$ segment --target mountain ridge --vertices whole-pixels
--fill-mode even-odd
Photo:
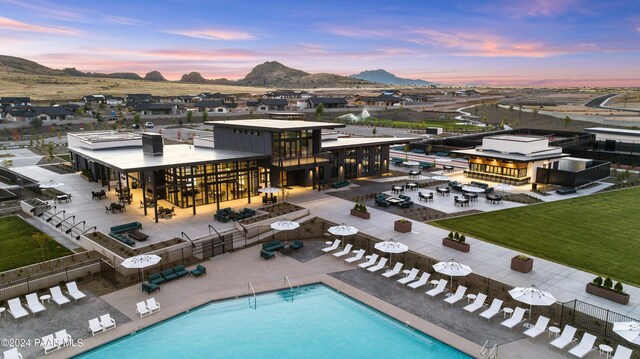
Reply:
[[[402,78],[395,75],[387,71],[382,69],[376,70],[366,70],[361,72],[357,74],[350,75],[350,77],[363,80],[390,85],[398,85],[421,86],[428,86],[435,85],[435,83],[419,79],[414,79]]]

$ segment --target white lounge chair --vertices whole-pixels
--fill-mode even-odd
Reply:
[[[448,282],[447,280],[441,279],[436,286],[436,287],[424,293],[426,294],[426,295],[431,297],[434,298],[438,295],[446,291],[446,286]]]
[[[373,254],[367,261],[358,265],[359,267],[364,269],[374,265],[377,260],[379,256],[378,254]]]
[[[384,268],[388,260],[388,258],[381,258],[379,262],[374,266],[367,268],[367,270],[373,273]]]
[[[76,301],[85,297],[86,297],[86,294],[79,290],[75,281],[71,281],[73,282],[66,283],[67,291],[68,294]]]
[[[467,288],[464,286],[459,285],[457,288],[455,293],[444,300],[446,302],[452,305],[452,306],[457,302],[464,298]]]
[[[116,328],[116,324],[114,320],[110,316],[110,314],[106,314],[101,316],[100,317],[100,324],[103,328],[106,331],[110,329]]]
[[[71,336],[67,333],[66,328],[55,333],[55,338],[59,347],[63,347],[68,346],[72,344],[72,340]]]
[[[563,349],[572,342],[576,341],[575,334],[577,330],[576,328],[566,324],[560,336],[549,343],[550,346],[553,346],[561,350]]]
[[[338,252],[333,254],[333,256],[338,257],[336,258],[342,257],[350,253],[352,246],[352,244],[347,244],[342,251]]]
[[[155,300],[156,299],[152,297],[146,301],[146,305],[152,314],[153,313],[161,310],[161,308],[160,303]]]
[[[361,249],[359,249],[355,256],[345,259],[345,262],[350,263],[352,263],[362,259],[364,256],[366,252],[365,250]]]
[[[23,358],[21,354],[18,352],[17,348],[12,348],[3,352],[3,358],[6,359],[21,359]]]
[[[136,311],[140,316],[141,318],[147,315],[151,314],[151,311],[148,309],[145,301],[141,302],[136,303]]]
[[[30,315],[27,311],[22,305],[19,298],[15,298],[8,301],[9,308],[8,311],[16,320],[23,317]]]
[[[467,306],[463,307],[464,310],[469,312],[472,313],[481,308],[485,305],[485,302],[488,296],[483,293],[477,293],[476,298],[473,303],[467,305]]]
[[[326,253],[325,254],[330,252],[336,249],[337,249],[341,242],[339,239],[336,239],[332,245],[326,248],[323,248],[322,251]]]
[[[403,284],[403,285],[413,281],[415,280],[419,272],[420,271],[416,268],[412,268],[414,269],[411,269],[407,276],[399,279],[398,278],[397,282]]]
[[[426,272],[423,272],[423,273],[419,280],[412,283],[408,284],[408,288],[409,287],[415,290],[416,289],[425,285],[426,285],[430,276],[430,273]]]
[[[102,327],[98,318],[93,318],[88,321],[89,325],[89,331],[91,331],[93,336],[104,331],[104,328]]]
[[[528,329],[523,332],[525,335],[535,339],[538,336],[546,331],[547,331],[547,327],[550,320],[550,319],[541,315],[542,316],[539,316],[535,326]]]
[[[398,274],[402,270],[403,264],[399,262],[397,262],[394,267],[394,268],[382,274],[383,277],[389,278]]]
[[[578,358],[582,358],[592,351],[596,349],[594,345],[597,338],[593,335],[588,333],[584,333],[582,338],[579,344],[571,349],[570,349],[568,353]]]
[[[611,359],[630,359],[632,354],[632,350],[623,346],[619,345],[616,348],[615,353]]]
[[[69,303],[70,301],[67,297],[63,295],[61,290],[59,286],[54,287],[50,288],[51,298],[54,302],[60,306],[63,304]]]
[[[27,307],[35,316],[35,314],[46,310],[44,306],[39,300],[36,293],[31,293],[26,296],[27,303]]]
[[[60,348],[56,339],[55,339],[53,334],[50,334],[46,336],[41,338],[41,345],[44,349],[45,353],[45,355],[52,351],[56,350]]]
[[[502,300],[495,298],[494,299],[490,307],[486,310],[481,313],[480,314],[481,317],[486,318],[489,322],[491,318],[492,318],[499,313],[500,313],[503,302]]]
[[[511,317],[503,321],[501,324],[502,325],[509,328],[510,330],[517,325],[523,322],[524,321],[523,317],[526,312],[526,310],[520,307],[516,307]]]

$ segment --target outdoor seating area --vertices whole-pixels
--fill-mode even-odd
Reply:
[[[162,206],[159,206],[157,212],[158,210],[158,214],[159,218],[167,219],[171,219],[175,214],[175,206],[173,206],[170,208],[166,208]]]
[[[60,194],[62,195],[58,195],[53,199],[54,203],[67,203],[71,202],[72,195],[70,194]]]
[[[436,187],[436,193],[440,196],[449,196],[450,194],[450,189],[445,187],[446,188]]]
[[[459,196],[454,196],[454,205],[457,206],[469,206],[470,200],[466,198],[459,198]]]
[[[430,193],[426,195],[421,192],[418,193],[419,201],[432,202],[433,200],[433,192],[428,192]]]
[[[503,197],[499,195],[495,195],[487,194],[485,198],[485,201],[488,203],[494,204],[498,204],[502,201]]]
[[[265,195],[262,197],[262,201],[263,205],[267,205],[276,204],[278,201],[277,196],[272,196],[274,195],[269,196]]]
[[[145,240],[149,237],[138,231],[143,228],[141,222],[133,222],[125,224],[112,227],[111,226],[109,235],[114,238],[130,246],[134,246],[136,242],[129,237],[139,240]],[[132,237],[130,233],[135,231]]]
[[[179,265],[174,267],[162,270],[161,272],[151,274],[146,278],[147,282],[143,282],[141,286],[142,291],[150,294],[155,291],[160,289],[160,285],[166,283],[175,279],[179,279],[185,276],[189,275],[193,273],[193,271],[188,271],[183,265]],[[206,274],[206,268],[202,266],[198,265],[194,271],[198,269],[196,277],[203,274]],[[199,269],[200,266],[204,270]]]
[[[91,191],[92,195],[92,200],[96,200],[105,199],[106,197],[106,192],[103,190],[99,190],[101,191]]]
[[[291,243],[284,242],[284,243],[278,240],[274,240],[263,244],[262,245],[260,253],[260,258],[267,260],[275,257],[277,251],[285,252],[290,252],[293,250],[298,250],[304,247],[304,243],[300,240],[296,240]]]
[[[126,211],[126,207],[124,204],[112,202],[109,206],[105,206],[105,212],[110,214],[121,213]]]
[[[156,299],[152,297],[144,301],[136,303],[136,311],[140,316],[140,318],[161,311],[161,307],[160,303],[155,300]]]
[[[333,188],[340,188],[348,186],[350,183],[350,182],[346,180],[344,181],[340,181],[332,183],[331,186]]]
[[[88,322],[89,324],[89,330],[92,334],[93,337],[97,334],[105,332],[111,329],[116,328],[116,323],[114,319],[109,314],[105,314],[97,318],[90,319]]]
[[[44,306],[44,302],[50,303],[52,301],[59,306],[72,302],[69,298],[63,294],[60,286],[56,286],[49,289],[49,294],[45,294],[38,297],[37,293],[31,293],[25,296],[26,302],[26,310],[19,298],[14,298],[7,301],[8,309],[7,311],[16,321],[21,318],[29,316],[30,314],[35,315],[46,311],[46,307]],[[79,290],[75,281],[72,281],[65,284],[67,289],[67,294],[76,301],[87,296],[85,293]]]
[[[255,210],[248,208],[243,208],[240,212],[236,212],[229,207],[216,211],[214,218],[216,220],[225,223],[231,221],[237,221],[248,218],[252,217],[256,214]]]

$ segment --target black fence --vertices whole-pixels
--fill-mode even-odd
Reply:
[[[589,146],[574,146],[563,148],[563,152],[569,154],[573,157],[585,158],[610,162],[613,164],[634,167],[640,166],[640,152],[608,151],[604,149],[595,149]],[[633,148],[636,150],[640,150],[640,148]],[[636,145],[636,147],[640,147],[640,145]]]
[[[610,171],[611,163],[608,162],[600,164],[576,172],[556,169],[544,168],[538,168],[536,172],[536,183],[543,184],[548,184],[574,188],[583,186],[610,176]]]

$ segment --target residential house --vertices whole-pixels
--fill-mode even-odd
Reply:
[[[59,121],[64,120],[68,120],[72,119],[75,113],[73,111],[66,107],[58,105],[53,106],[41,107],[33,107],[34,117],[39,118],[44,122],[48,122],[54,120]]]
[[[138,102],[134,107],[134,111],[142,115],[173,115],[178,114],[178,110],[177,105],[169,103],[162,103]]]
[[[6,110],[8,107],[21,106],[27,106],[31,105],[31,102],[29,97],[0,97],[0,106],[4,107]]]
[[[194,104],[196,108],[199,112],[203,112],[224,113],[235,112],[235,111],[239,104],[233,103],[226,103],[222,100],[206,100],[204,101],[200,101]]]
[[[401,106],[405,104],[405,102],[403,98],[391,95],[381,94],[375,97],[362,97],[357,100],[356,104],[360,105],[371,106],[380,106],[384,107],[393,106]]]
[[[282,111],[286,110],[288,105],[288,101],[284,99],[260,99],[257,101],[247,101],[247,110],[250,111],[262,112],[269,111]]]
[[[127,107],[134,107],[136,104],[146,102],[157,102],[157,99],[150,94],[129,94],[125,95],[123,100]]]
[[[331,97],[327,98],[323,97],[311,97],[307,100],[309,108],[316,108],[321,102],[325,108],[346,108],[348,103],[346,99],[341,97]]]
[[[269,92],[263,95],[262,98],[269,99],[301,99],[305,98],[306,99],[310,97],[306,91],[294,90],[278,90],[276,91]]]
[[[106,104],[106,96],[102,95],[89,95],[83,97],[83,102],[84,100],[85,105],[98,104]]]
[[[16,105],[18,106],[10,107],[6,113],[5,118],[8,121],[19,122],[23,122],[30,121],[35,115],[35,113],[30,106]]]

